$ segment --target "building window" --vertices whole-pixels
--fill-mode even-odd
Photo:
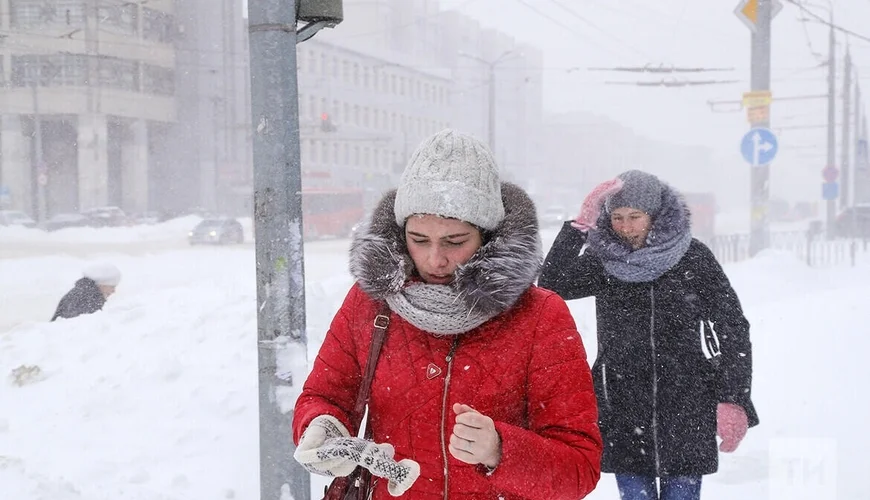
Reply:
[[[104,57],[99,60],[99,80],[101,85],[111,88],[132,91],[139,91],[139,66],[138,62],[128,60],[109,57]]]
[[[361,81],[360,74],[360,67],[358,63],[353,63],[353,85],[355,86],[359,86]]]
[[[166,68],[143,63],[142,82],[142,92],[161,95],[173,95],[175,92],[174,79],[174,70],[171,68]]]
[[[134,34],[138,32],[138,16],[137,5],[131,2],[115,5],[103,5],[99,6],[99,20],[100,28],[127,34]]]
[[[333,150],[332,159],[333,163],[338,164],[340,160],[340,147],[337,143],[333,143]]]
[[[309,98],[310,107],[309,105],[310,118],[314,119],[318,119],[320,112],[317,108],[317,99],[314,95]]]
[[[320,141],[313,140],[312,142],[311,155],[311,159],[313,163],[319,163],[320,159]]]
[[[328,76],[329,72],[328,62],[328,58],[326,54],[321,54],[320,61],[320,73],[324,76]]]
[[[13,85],[19,87],[30,86],[35,84],[46,87],[51,86],[87,86],[88,61],[87,56],[71,54],[55,54],[53,55],[30,55],[12,56],[11,80]]]
[[[173,41],[173,33],[175,24],[173,16],[164,12],[146,7],[142,7],[142,35],[144,39],[164,43],[169,43]]]
[[[40,0],[10,0],[9,6],[10,10],[10,24],[14,27],[26,27],[48,25],[84,26],[84,2],[77,0],[56,0],[52,1]]]

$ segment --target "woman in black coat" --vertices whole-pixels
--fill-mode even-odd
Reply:
[[[54,314],[51,321],[61,318],[73,318],[85,314],[91,314],[102,309],[108,297],[113,294],[120,280],[120,271],[113,264],[99,263],[90,266],[84,270],[83,277],[77,280],[73,288],[62,297]]]
[[[748,429],[759,421],[750,397],[752,361],[749,327],[739,301],[719,263],[705,245],[691,237],[689,211],[681,195],[654,176],[635,169],[597,187],[585,201],[577,221],[565,223],[546,258],[538,285],[555,291],[566,300],[595,296],[597,309],[598,355],[592,369],[599,406],[599,422],[605,445],[601,471],[615,473],[622,499],[700,499],[701,475],[714,473],[718,468],[717,432],[722,439],[719,451],[734,451]]]

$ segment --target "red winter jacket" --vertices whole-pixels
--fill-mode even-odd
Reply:
[[[393,444],[397,459],[410,458],[420,463],[421,475],[403,498],[414,499],[457,498],[494,499],[581,499],[594,488],[599,478],[602,443],[597,424],[597,407],[584,346],[565,302],[552,292],[532,286],[509,311],[462,335],[437,337],[419,329],[393,313],[372,386],[370,418],[374,442]],[[351,289],[331,325],[294,411],[294,439],[297,443],[310,420],[325,413],[336,417],[354,432],[351,415],[370,345],[373,321],[378,305],[357,285]],[[465,403],[493,419],[502,441],[502,461],[489,477],[483,469],[457,460],[446,450],[455,419],[453,403]],[[373,498],[390,498],[384,481],[377,481]]]

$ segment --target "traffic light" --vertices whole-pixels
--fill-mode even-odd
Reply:
[[[337,130],[336,126],[332,122],[328,113],[321,113],[321,121],[320,128],[322,132],[331,133]]]

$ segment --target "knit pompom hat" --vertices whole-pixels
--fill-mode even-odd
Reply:
[[[470,223],[487,230],[494,230],[505,216],[501,195],[501,187],[497,165],[491,152],[482,142],[470,136],[446,129],[424,140],[413,154],[402,176],[397,191],[394,211],[397,224],[403,227],[408,217],[415,214],[428,214],[457,219]]]

